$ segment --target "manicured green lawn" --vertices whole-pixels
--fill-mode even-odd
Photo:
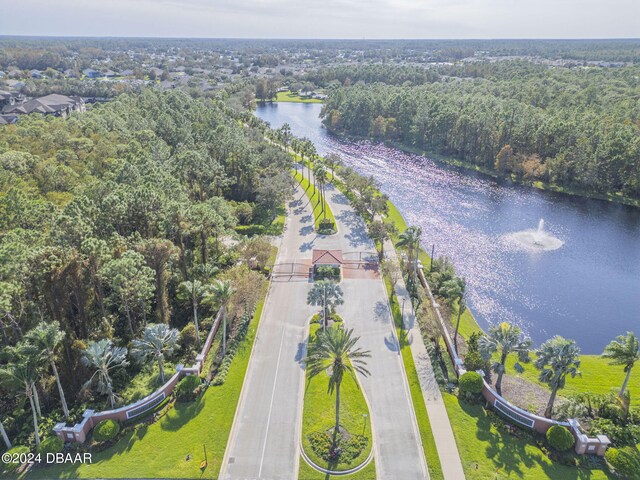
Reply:
[[[283,102],[304,103],[323,103],[323,101],[318,99],[302,97],[289,91],[284,92],[277,92],[276,99],[277,102]]]
[[[401,352],[409,386],[412,400],[421,437],[424,451],[428,466],[431,479],[436,480],[442,479],[443,475],[441,465],[432,431],[431,426],[414,361],[409,343],[405,341],[404,332],[400,327],[402,320],[402,314],[395,297],[391,297],[392,286],[389,280],[385,278],[385,283],[396,327],[396,331],[401,344]]]
[[[582,375],[574,378],[567,378],[565,388],[559,391],[559,395],[566,396],[582,392],[588,392],[600,394],[609,392],[614,388],[618,388],[622,385],[625,374],[622,366],[610,365],[608,360],[598,355],[582,355],[580,358]],[[640,392],[640,369],[637,365],[632,371],[628,387],[632,405],[638,405],[638,396]],[[521,377],[544,386],[538,379],[539,371],[531,364],[524,366],[525,370]],[[507,361],[507,372],[511,375],[517,375],[513,368],[516,358],[512,355]]]
[[[89,465],[63,465],[35,470],[28,478],[141,478],[214,478],[218,476],[253,344],[262,309],[262,301],[257,308],[246,336],[234,357],[225,383],[220,386],[212,386],[194,402],[179,403],[158,422],[151,425],[142,425],[124,435],[113,447],[93,455],[93,463]],[[200,469],[200,463],[204,458],[203,446],[206,446],[208,462],[207,468]]]
[[[304,189],[308,199],[313,206],[314,217],[315,219],[314,226],[317,231],[321,220],[325,218],[332,221],[336,225],[335,218],[329,205],[324,199],[324,206],[325,212],[322,212],[322,205],[319,199],[319,194],[317,188],[314,193],[314,188],[303,174],[299,172],[292,172],[295,179],[299,182],[300,186]]]
[[[493,426],[483,407],[479,405],[472,405],[459,401],[455,395],[443,393],[445,404],[453,429],[467,480],[506,479],[555,479],[559,480],[586,479],[594,480],[612,478],[608,473],[601,470],[589,470],[563,466],[558,463],[552,463],[540,450],[537,446],[525,438],[518,438],[512,434],[499,431]]]
[[[352,474],[336,476],[327,475],[319,472],[308,465],[303,458],[300,458],[299,476],[297,480],[328,480],[332,479],[339,480],[337,479],[352,480],[376,480],[375,458],[371,462],[361,470]]]
[[[341,386],[340,425],[353,435],[366,435],[369,439],[367,447],[348,465],[343,464],[330,466],[313,452],[308,436],[309,434],[318,431],[322,432],[333,429],[335,422],[335,392],[330,396],[327,391],[329,375],[321,374],[312,379],[307,379],[305,387],[302,432],[302,445],[305,452],[311,460],[319,466],[337,471],[352,468],[361,464],[366,460],[372,448],[371,429],[369,410],[362,391],[349,375],[345,376]],[[313,323],[310,328],[310,344],[313,340],[315,333],[321,326]],[[335,326],[331,328],[339,328]]]

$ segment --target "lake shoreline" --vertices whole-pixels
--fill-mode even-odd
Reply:
[[[493,170],[488,169],[468,162],[403,144],[399,142],[377,141],[369,137],[364,137],[354,136],[333,130],[322,123],[322,127],[326,129],[329,133],[339,139],[353,142],[364,141],[368,141],[373,145],[379,144],[408,153],[418,155],[439,163],[460,168],[482,174],[495,180],[507,181],[515,185],[536,189],[537,190],[556,193],[593,200],[597,200],[636,208],[640,208],[640,199],[635,199],[619,195],[608,195],[593,193],[589,193],[578,189],[563,187],[542,181],[528,182],[517,180],[513,176],[502,175]]]

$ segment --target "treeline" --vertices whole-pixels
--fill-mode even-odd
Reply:
[[[361,82],[369,84],[378,82],[393,85],[402,85],[406,83],[413,85],[420,85],[433,82],[438,81],[440,77],[438,73],[433,69],[428,69],[418,66],[402,66],[375,64],[367,65],[345,65],[320,69],[307,73],[305,79],[318,85],[329,85],[333,82],[337,85],[349,86],[358,82]]]
[[[591,68],[582,69],[548,68],[520,61],[450,69],[457,77],[444,77],[442,81],[418,86],[360,85],[332,90],[323,112],[323,121],[331,130],[356,136],[394,142],[448,156],[529,182],[540,181],[593,194],[621,194],[635,199],[640,198],[640,66],[617,69]],[[469,78],[470,73],[483,78]]]
[[[124,95],[93,110],[64,119],[34,115],[24,116],[18,124],[0,129],[0,347],[0,368],[19,361],[6,347],[14,346],[39,324],[59,324],[64,336],[57,369],[72,408],[84,383],[90,375],[80,361],[89,341],[107,339],[118,345],[126,345],[150,323],[163,323],[179,329],[191,325],[194,299],[200,300],[207,283],[220,276],[231,279],[237,302],[248,309],[260,292],[249,273],[235,267],[239,255],[222,241],[248,214],[272,218],[290,191],[289,156],[263,140],[262,132],[239,123],[219,101],[194,99],[184,93],[147,90],[139,95]],[[9,394],[9,384],[0,383],[0,415],[14,430],[30,424],[23,401]],[[36,387],[45,412],[57,407],[58,397],[50,375],[42,375]],[[114,380],[122,386],[136,371],[133,365]],[[193,331],[181,334],[184,341],[195,336]],[[51,417],[60,420],[60,411]]]

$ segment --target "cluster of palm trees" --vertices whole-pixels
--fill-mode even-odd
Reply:
[[[65,332],[61,330],[58,322],[42,322],[24,336],[23,340],[15,346],[6,348],[4,354],[9,360],[6,366],[0,369],[0,377],[3,387],[28,400],[32,413],[36,447],[40,445],[40,433],[37,420],[42,417],[37,385],[41,377],[50,371],[55,379],[65,420],[70,421],[69,409],[56,364],[59,347],[65,337]],[[111,408],[116,408],[117,396],[113,389],[112,372],[116,369],[129,366],[129,352],[134,360],[140,363],[152,361],[157,363],[161,383],[165,381],[164,361],[173,354],[177,346],[180,335],[179,331],[164,324],[147,324],[140,338],[133,339],[130,353],[126,347],[116,345],[109,339],[91,341],[83,352],[81,363],[85,366],[92,369],[93,373],[83,388],[94,387],[99,394],[106,395]],[[223,323],[223,354],[226,354],[227,328],[227,308],[234,291],[229,281],[217,280],[210,284],[204,284],[198,280],[181,282],[177,295],[192,303],[197,345],[200,346],[198,318],[198,306],[203,303],[222,309]],[[7,447],[11,449],[11,443],[0,420],[0,432]]]
[[[199,280],[195,279],[190,281],[185,281],[179,284],[177,293],[178,299],[191,303],[195,328],[196,343],[199,349],[201,345],[199,329],[198,315],[199,305],[204,304],[209,305],[222,310],[223,320],[223,355],[226,354],[227,334],[227,313],[228,305],[233,295],[234,291],[230,281],[226,280],[215,280],[211,283],[205,283]]]
[[[506,362],[509,355],[515,354],[519,360],[514,364],[514,368],[519,374],[525,370],[521,363],[527,363],[531,361],[531,352],[535,355],[534,365],[539,371],[539,381],[548,385],[551,390],[550,396],[545,409],[544,416],[552,417],[554,404],[559,391],[565,387],[567,377],[574,377],[580,375],[580,349],[574,340],[567,339],[560,336],[556,336],[548,340],[535,350],[531,350],[532,342],[519,327],[506,322],[500,324],[490,327],[487,334],[480,337],[478,344],[481,352],[486,361],[494,359],[490,364],[491,371],[497,375],[495,387],[498,394],[502,394],[502,383],[503,377],[506,372]],[[638,337],[630,331],[625,336],[619,336],[607,345],[602,356],[607,358],[615,365],[622,365],[626,375],[619,393],[620,399],[624,398],[633,366],[640,357],[640,349]]]
[[[42,416],[37,387],[38,382],[41,376],[51,369],[56,381],[65,418],[69,419],[69,411],[56,364],[57,356],[57,351],[65,335],[61,330],[58,322],[43,322],[27,333],[16,346],[6,348],[4,352],[9,358],[8,364],[0,370],[0,380],[6,389],[28,400],[32,411],[36,446],[40,445],[40,433],[38,427],[38,419]],[[11,444],[4,428],[0,421],[0,432],[7,447],[11,449]]]

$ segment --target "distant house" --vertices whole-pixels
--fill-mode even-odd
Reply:
[[[0,71],[0,78],[2,78],[7,75],[6,74],[4,71]]]
[[[11,106],[24,102],[26,98],[24,95],[18,92],[12,92],[0,90],[0,107]]]
[[[119,75],[115,72],[111,70],[105,71],[103,75],[108,78],[112,78],[117,76]]]
[[[134,76],[134,74],[133,70],[124,70],[120,72],[120,76],[125,77]]]
[[[36,69],[34,69],[30,71],[30,73],[31,77],[35,79],[41,79],[43,76],[42,72]]]
[[[68,69],[64,71],[64,74],[66,78],[77,78],[77,73],[72,69]]]
[[[91,68],[86,68],[88,69],[83,70],[83,73],[86,77],[91,78],[101,78],[105,76],[102,72],[95,70]]]
[[[52,94],[46,96],[32,99],[23,103],[6,106],[2,109],[2,114],[20,114],[39,113],[65,117],[71,113],[76,111],[80,112],[85,111],[85,103],[81,97],[70,97],[58,94]]]
[[[18,117],[15,115],[0,115],[0,125],[14,124],[18,122]]]

